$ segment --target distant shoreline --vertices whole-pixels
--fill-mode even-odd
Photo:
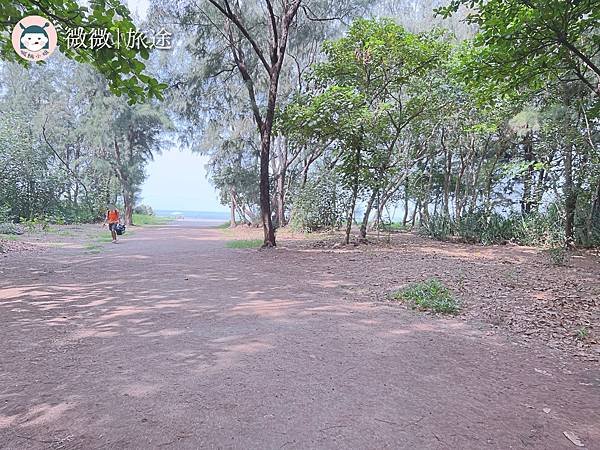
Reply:
[[[201,211],[194,211],[172,210],[168,210],[156,209],[154,215],[175,219],[179,216],[181,218],[177,220],[212,222],[216,222],[221,223],[229,220],[229,212]]]

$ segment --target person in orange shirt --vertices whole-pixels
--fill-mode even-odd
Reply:
[[[117,233],[116,228],[119,223],[120,219],[118,210],[115,206],[111,205],[108,210],[105,219],[104,225],[108,224],[112,237],[112,242],[117,244]]]

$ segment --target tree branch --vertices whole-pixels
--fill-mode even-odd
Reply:
[[[49,141],[46,134],[46,128],[47,122],[49,117],[47,115],[45,121],[42,127],[42,135],[46,144],[50,149],[53,153],[65,167],[68,173],[72,175],[77,183],[83,188],[86,195],[86,202],[89,202],[89,193],[86,185],[82,182],[77,173],[73,171],[69,165],[55,149]]]
[[[270,73],[271,69],[270,65],[265,58],[263,53],[257,43],[250,35],[246,27],[242,24],[240,20],[236,15],[231,9],[227,0],[225,0],[225,8],[221,5],[215,0],[207,0],[216,8],[227,18],[231,21],[244,36],[248,41],[268,73]]]

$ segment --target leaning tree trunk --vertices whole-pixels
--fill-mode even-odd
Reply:
[[[360,238],[365,241],[367,234],[367,230],[369,217],[375,200],[377,196],[377,190],[374,190],[367,204],[361,225],[360,230]]]
[[[411,219],[411,228],[414,228],[415,226],[417,213],[420,209],[421,205],[421,201],[422,200],[418,199],[415,204]]]

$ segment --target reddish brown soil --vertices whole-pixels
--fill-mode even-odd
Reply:
[[[600,375],[597,362],[571,358],[533,342],[528,348],[515,344],[510,334],[474,319],[468,312],[458,318],[444,319],[420,314],[374,297],[397,285],[434,275],[448,283],[461,281],[469,305],[473,305],[477,294],[502,295],[499,267],[509,265],[530,291],[515,285],[516,293],[534,292],[528,258],[508,249],[470,250],[463,246],[415,244],[386,251],[331,251],[293,243],[268,251],[227,249],[220,230],[172,226],[140,230],[117,245],[106,244],[100,254],[90,254],[76,248],[51,249],[41,254],[11,254],[0,260],[0,448],[111,448],[458,448],[462,449],[507,448],[575,449],[562,432],[575,433],[588,449],[600,449]],[[580,274],[597,288],[597,267],[593,265],[566,277],[570,280]],[[552,271],[541,275],[545,283],[552,279]],[[486,263],[499,278],[492,279]]]

